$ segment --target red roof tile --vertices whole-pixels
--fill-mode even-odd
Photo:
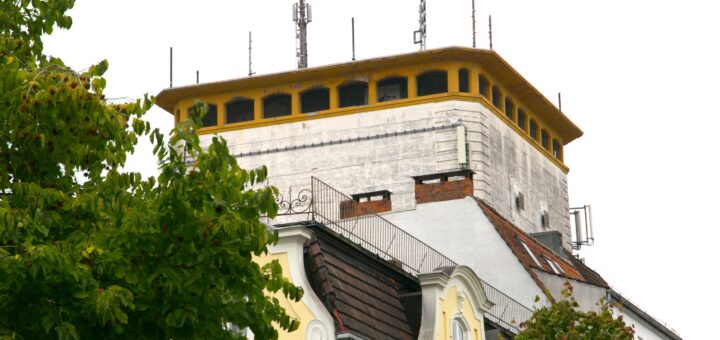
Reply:
[[[581,266],[577,264],[581,261],[569,260],[546,247],[524,232],[503,217],[483,200],[476,198],[476,201],[495,228],[519,261],[542,290],[547,290],[542,282],[532,269],[540,270],[548,273],[583,282],[607,288],[607,283],[596,273],[588,268],[584,264]],[[547,261],[548,259],[554,262],[562,269],[562,273],[556,273]],[[524,248],[520,241],[524,242],[532,252],[540,264],[536,263]]]

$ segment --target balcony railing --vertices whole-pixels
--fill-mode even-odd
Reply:
[[[414,275],[431,272],[441,267],[458,266],[455,262],[425,243],[375,213],[369,212],[361,216],[357,216],[347,211],[358,211],[360,203],[312,176],[311,181],[311,194],[310,211],[313,221],[320,223],[369,251],[386,260],[397,264],[405,271]],[[489,300],[496,304],[485,314],[486,318],[514,333],[518,333],[520,323],[529,319],[532,314],[532,310],[513,299],[491,285],[483,281],[483,287]]]

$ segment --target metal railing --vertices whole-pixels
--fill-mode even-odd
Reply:
[[[311,177],[311,212],[313,220],[320,223],[385,260],[399,265],[402,269],[411,274],[428,273],[442,267],[457,266],[455,262],[436,250],[380,216],[369,211],[364,211],[359,202],[333,188],[315,177]],[[494,305],[484,316],[490,320],[514,333],[519,333],[519,324],[529,319],[532,314],[532,310],[513,299],[491,285],[481,280],[483,287],[488,298]],[[363,216],[356,216],[358,211],[362,212]]]
[[[312,208],[311,208],[313,219],[375,254],[384,259],[399,265],[405,271],[412,274],[427,273],[441,267],[455,266],[456,264],[436,250],[411,235],[375,213],[365,211],[361,205],[350,197],[338,191],[316,178],[312,176]],[[357,216],[357,212],[363,212],[362,216]]]

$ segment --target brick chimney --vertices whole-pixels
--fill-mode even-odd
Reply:
[[[473,171],[468,169],[462,170],[412,177],[415,181],[415,199],[418,204],[458,199],[473,195]]]
[[[378,191],[351,195],[352,200],[341,202],[340,207],[341,219],[349,218],[390,211],[392,209],[391,198],[391,192],[384,190]]]

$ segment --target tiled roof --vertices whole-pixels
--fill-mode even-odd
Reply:
[[[476,198],[476,201],[495,228],[519,261],[542,290],[546,290],[546,287],[532,269],[539,270],[552,274],[606,288],[608,287],[607,283],[598,274],[587,267],[578,260],[569,260],[549,249],[521,230],[504,218],[486,203],[482,200]],[[548,259],[558,265],[561,269],[562,273],[556,273],[548,262]],[[540,265],[534,261],[530,254],[524,248],[520,241],[524,242],[533,253]],[[571,254],[568,258],[573,258]]]
[[[379,261],[369,254],[348,244],[337,236],[315,230],[314,237],[306,243],[305,250],[306,270],[314,291],[318,295],[334,318],[337,334],[350,333],[369,339],[413,339],[418,328],[412,326],[411,321],[419,322],[419,308],[408,308],[407,312],[400,297],[401,292],[420,291],[419,284],[411,279],[393,274],[393,270],[387,262]]]

